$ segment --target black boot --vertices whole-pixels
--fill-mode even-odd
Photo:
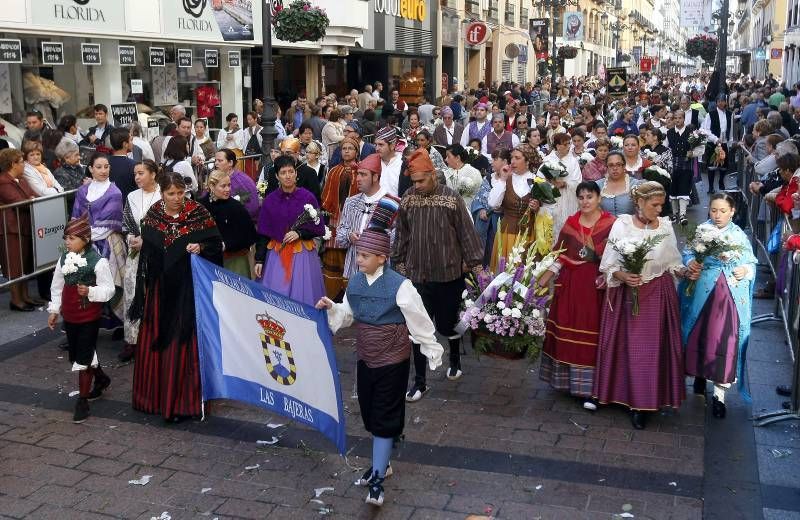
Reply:
[[[73,422],[77,424],[84,422],[89,416],[89,406],[87,398],[79,398],[76,403],[76,405],[73,418]]]
[[[111,378],[105,374],[100,366],[99,366],[92,369],[94,374],[94,383],[93,388],[89,394],[88,398],[89,402],[95,400],[102,396],[103,392],[110,386]]]
[[[456,338],[454,339],[449,339],[449,356],[450,366],[447,372],[447,378],[450,380],[456,380],[460,378],[462,374],[460,359],[461,338]]]
[[[695,394],[700,395],[705,395],[706,391],[706,379],[701,377],[695,376],[693,386],[693,390]]]
[[[717,399],[717,397],[714,397],[712,407],[712,415],[716,418],[724,419],[726,415],[726,408],[725,404]]]
[[[641,430],[645,429],[647,418],[646,413],[638,410],[631,410],[630,417],[633,428],[637,430]]]

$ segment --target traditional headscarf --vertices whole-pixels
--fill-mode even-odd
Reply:
[[[443,107],[441,111],[441,116],[443,117],[447,115],[453,116],[453,110],[449,107]]]
[[[380,155],[375,153],[369,155],[358,163],[358,170],[365,170],[369,171],[374,174],[380,175],[382,171],[382,166],[381,162]]]
[[[84,213],[82,216],[73,219],[68,222],[65,227],[63,236],[73,235],[81,239],[88,244],[91,240],[91,227],[88,216],[88,213]]]
[[[389,236],[385,231],[376,229],[367,229],[361,233],[356,243],[356,249],[362,252],[385,256],[390,256],[390,241]]]
[[[392,126],[386,126],[377,131],[375,135],[375,140],[382,140],[387,142],[391,144],[397,140],[397,131]]]
[[[420,148],[413,153],[408,160],[407,167],[409,174],[416,172],[418,173],[423,172],[434,172],[435,168],[426,149]]]

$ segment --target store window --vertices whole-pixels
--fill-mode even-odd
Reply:
[[[398,89],[400,97],[407,102],[416,103],[421,102],[423,96],[426,91],[427,83],[427,72],[432,66],[431,59],[389,57],[389,74],[393,87]]]

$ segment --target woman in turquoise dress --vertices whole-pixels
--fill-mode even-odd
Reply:
[[[695,251],[687,246],[682,259],[688,268],[687,279],[695,281],[694,286],[687,292],[687,281],[682,282],[679,292],[681,299],[682,333],[685,350],[685,366],[687,374],[695,376],[694,391],[698,394],[705,394],[707,379],[714,383],[712,414],[718,418],[725,418],[725,392],[736,380],[745,399],[750,400],[745,385],[744,367],[750,332],[752,293],[757,261],[747,236],[732,220],[736,203],[728,194],[718,193],[711,196],[708,222],[739,249],[731,253],[723,253],[718,256],[707,256],[700,265],[696,259]]]

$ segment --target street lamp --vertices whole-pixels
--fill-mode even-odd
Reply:
[[[717,75],[717,94],[723,93],[727,93],[726,71],[727,57],[727,38],[729,33],[733,27],[729,25],[731,12],[730,11],[730,4],[729,0],[722,0],[722,5],[717,17],[719,21],[718,37],[719,41],[717,57],[715,63],[715,72]],[[736,16],[740,16],[746,4],[746,0],[736,0],[737,4]]]
[[[557,54],[556,37],[556,22],[558,18],[558,11],[565,10],[567,6],[579,6],[579,0],[533,0],[532,6],[541,10],[549,10],[552,23],[552,60],[553,66],[551,70],[551,91],[550,93],[551,99],[555,98],[556,92]]]
[[[262,140],[262,165],[266,167],[274,141],[278,134],[275,125],[277,117],[273,88],[274,65],[272,59],[272,21],[271,23],[273,0],[262,3],[262,86],[264,106],[260,121],[262,128],[261,132]]]
[[[611,31],[613,39],[615,43],[615,65],[619,66],[620,51],[619,47],[620,43],[620,33],[630,28],[630,26],[622,22],[617,19],[614,23],[609,23],[609,15],[604,11],[601,17],[601,24],[604,30]],[[614,6],[614,8],[617,13],[621,10],[621,2],[619,1]]]

